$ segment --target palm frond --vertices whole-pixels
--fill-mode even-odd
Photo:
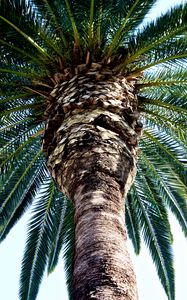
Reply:
[[[22,65],[26,60],[31,63],[30,67],[35,65],[36,69],[44,70],[49,69],[49,65],[55,67],[58,65],[58,61],[55,57],[57,52],[59,57],[63,57],[63,46],[61,42],[61,38],[59,38],[57,32],[59,32],[60,27],[59,26],[56,33],[56,28],[52,31],[52,21],[46,24],[46,19],[39,14],[39,8],[34,7],[32,1],[19,0],[19,2],[15,0],[1,0],[1,6],[0,17],[1,31],[2,51],[0,55],[1,59],[7,59],[10,61],[14,58],[16,66],[18,60]],[[10,65],[12,65],[11,61]]]
[[[153,87],[158,90],[158,88],[162,88],[162,90],[165,88],[171,89],[170,88],[176,89],[178,85],[184,87],[187,83],[187,79],[186,81],[187,76],[187,72],[185,68],[184,67],[180,68],[173,68],[175,69],[167,68],[154,68],[154,72],[145,72],[143,77],[141,81],[136,86],[138,90],[141,90],[147,88]]]
[[[175,139],[176,138],[180,144],[181,143],[182,147],[186,145],[186,132],[187,126],[186,122],[187,112],[187,107],[185,103],[186,102],[185,97],[185,93],[186,92],[182,93],[182,88],[177,91],[175,89],[175,93],[174,97],[171,89],[170,91],[165,90],[153,89],[149,88],[149,90],[145,89],[146,90],[142,92],[142,96],[139,97],[139,108],[146,120],[146,126],[157,127],[161,131],[163,130]]]
[[[125,201],[125,207],[126,219],[126,223],[128,235],[131,240],[136,254],[139,254],[140,252],[140,248],[141,244],[140,235],[141,230],[140,227],[133,203],[133,197],[131,192],[129,192]]]
[[[125,38],[127,38],[132,31],[139,25],[145,16],[152,7],[156,1],[154,0],[149,1],[141,0],[131,1],[133,0],[129,1],[119,1],[121,5],[117,4],[121,9],[121,17],[120,24],[119,28],[117,28],[112,38],[111,44],[109,46],[108,52],[106,58],[107,56],[107,60],[113,53],[115,49],[115,51],[122,45],[120,44],[125,43]]]
[[[142,171],[144,168],[144,172],[152,181],[156,192],[170,209],[173,212],[181,226],[182,229],[185,235],[187,235],[187,206],[186,197],[187,191],[185,187],[181,183],[172,169],[155,151],[154,155],[150,155],[149,149],[147,149],[147,144],[142,141],[143,145],[141,155],[139,161]]]
[[[64,24],[60,14],[63,10],[63,5],[62,1],[39,0],[32,0],[31,3],[33,3],[37,9],[38,14],[42,20],[46,23],[46,27],[50,26],[50,31],[54,32],[57,34],[58,38],[60,38],[64,46],[67,47],[67,42],[64,31],[63,30],[65,24]],[[46,21],[49,20],[50,20],[50,22]]]
[[[66,5],[66,9],[71,22],[73,32],[74,38],[76,45],[77,46],[79,46],[79,42],[80,43],[79,41],[80,37],[79,39],[79,34],[77,28],[76,23],[74,19],[73,13],[71,9],[71,2],[68,0],[64,0]]]
[[[139,31],[134,39],[132,39],[129,45],[130,49],[130,54],[125,63],[127,65],[137,60],[137,58],[153,49],[158,49],[154,51],[157,53],[161,49],[161,53],[166,50],[168,57],[169,57],[172,50],[172,43],[176,43],[182,39],[185,46],[185,42],[184,38],[180,39],[180,35],[184,34],[186,27],[187,4],[181,5],[173,8],[168,12],[147,25]],[[164,45],[164,47],[161,46]]]
[[[69,201],[60,193],[58,193],[56,197],[53,215],[53,219],[51,220],[52,226],[50,241],[49,253],[48,262],[48,274],[50,274],[55,268],[58,262],[59,256],[63,247],[65,232],[66,229],[64,224],[65,220],[66,210],[68,209],[67,205],[67,201]]]
[[[36,57],[25,51],[21,49],[20,48],[13,45],[12,44],[5,41],[1,39],[0,41],[1,45],[1,54],[7,53],[6,54],[6,56],[10,55],[8,56],[14,57],[16,54],[16,58],[17,60],[19,55],[22,58],[20,59],[31,61],[36,63],[40,65],[41,63],[42,65],[42,61]]]
[[[35,204],[32,212],[32,216],[30,222],[28,226],[28,235],[23,259],[22,264],[22,268],[20,280],[20,299],[28,299],[32,300],[36,299],[37,294],[38,290],[47,262],[48,253],[49,245],[49,233],[51,229],[51,216],[53,213],[52,205],[55,200],[54,197],[55,189],[54,184],[49,177],[43,186],[41,191]]]
[[[26,151],[20,154],[24,155],[21,160],[20,156],[11,164],[11,168],[9,168],[4,172],[2,173],[1,180],[0,192],[2,200],[0,208],[1,222],[1,228],[3,236],[5,231],[7,231],[7,227],[18,210],[24,211],[27,204],[27,200],[25,206],[23,204],[25,201],[25,197],[29,192],[30,186],[31,188],[40,167],[42,169],[42,162],[40,157],[41,151],[36,152],[36,147],[38,150],[38,145],[33,145],[31,151],[28,150],[28,148],[25,148]],[[28,205],[29,203],[29,197],[28,199]]]
[[[181,67],[187,63],[187,59],[186,46],[187,46],[183,39],[179,40],[178,40],[174,47],[176,47],[177,48],[172,48],[168,51],[157,49],[148,56],[148,55],[144,58],[146,62],[143,62],[143,67],[141,61],[139,65],[137,62],[137,66],[133,69],[133,67],[131,72],[130,70],[129,76],[131,75],[135,76],[135,74],[141,74],[141,72],[156,66],[164,66],[168,68],[172,68],[176,66]],[[175,50],[178,49],[178,51]],[[164,49],[165,45],[163,48]]]
[[[2,16],[0,16],[0,19],[7,23],[10,26],[14,29],[26,39],[32,46],[36,48],[37,51],[39,51],[39,53],[48,58],[50,58],[46,52],[45,49],[44,49],[37,44],[37,42],[36,42],[29,36],[19,28],[11,22]]]
[[[72,283],[73,265],[74,255],[75,235],[74,215],[74,209],[73,205],[69,200],[67,203],[67,207],[65,216],[64,221],[64,241],[63,256],[65,265],[66,281],[67,287],[68,289],[69,299],[72,300]]]
[[[164,205],[156,198],[154,193],[146,179],[142,174],[138,174],[135,184],[132,189],[134,204],[136,207],[137,212],[137,216],[139,216],[139,220],[144,240],[151,254],[152,258],[157,270],[158,275],[165,290],[169,299],[175,299],[174,282],[174,275],[173,260],[171,246],[171,241],[172,239],[169,225],[166,211]]]
[[[163,103],[163,107],[166,107],[168,104],[168,108],[171,108],[173,112],[174,111],[178,112],[185,113],[187,108],[187,99],[185,90],[183,85],[176,85],[178,86],[171,87],[168,89],[164,87],[159,88],[144,88],[139,94],[139,98],[140,110],[142,106],[142,103],[144,106],[144,100],[146,104],[146,102],[150,102],[150,104],[155,101],[158,101]],[[159,103],[158,106],[162,106]]]
[[[164,130],[163,131],[167,136],[168,134],[168,140],[170,136],[170,141],[172,141],[172,140],[176,142],[176,149],[180,147],[181,148],[181,152],[185,153],[187,149],[186,139],[185,137],[185,133],[183,129],[180,125],[173,124],[173,123],[168,121],[167,119],[159,118],[156,121],[151,118],[147,117],[147,123],[151,122],[150,123],[150,124],[154,123],[154,126],[159,126],[160,130]]]
[[[22,68],[19,69],[18,67],[17,70],[13,70],[4,68],[0,68],[0,72],[3,73],[7,73],[12,74],[18,76],[20,76],[25,78],[29,77],[27,78],[34,78],[33,74],[29,73],[29,72],[27,73],[22,71]],[[35,73],[34,75],[36,75]]]
[[[17,153],[19,153],[24,147],[24,146],[32,143],[32,141],[34,142],[33,136],[41,129],[40,125],[37,126],[32,124],[34,123],[29,119],[27,123],[26,120],[23,124],[22,121],[24,116],[20,116],[20,114],[18,119],[13,118],[13,120],[11,117],[11,123],[9,123],[7,119],[3,124],[7,124],[9,126],[2,126],[2,128],[0,136],[4,141],[0,151],[0,157],[1,167],[5,167],[6,165],[7,159],[9,158],[11,163],[11,159],[16,158]],[[12,121],[17,122],[18,122],[17,126],[14,127],[10,125],[12,125]],[[17,135],[17,133],[19,129],[19,133]]]
[[[9,210],[7,216],[6,214],[6,219],[1,220],[0,241],[3,241],[13,227],[19,220],[31,205],[33,201],[38,193],[40,188],[44,181],[46,177],[46,171],[44,165],[43,166],[41,159],[38,163],[38,167],[36,164],[33,174],[29,173],[30,177],[27,183],[27,187],[24,191],[19,199],[19,201],[15,206],[9,207]]]
[[[164,132],[160,133],[159,133],[157,129],[150,129],[148,130],[144,130],[144,135],[149,139],[160,154],[164,156],[167,161],[171,163],[171,161],[176,168],[176,173],[178,173],[180,177],[181,175],[181,180],[185,180],[186,171],[185,169],[186,161],[187,163],[186,155],[180,145],[176,145],[178,143],[165,133]]]

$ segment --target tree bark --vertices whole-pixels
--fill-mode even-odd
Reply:
[[[105,300],[116,299],[137,300],[137,292],[135,276],[127,247],[127,237],[125,227],[125,221],[124,200],[136,174],[136,154],[138,134],[135,129],[137,118],[132,118],[132,113],[136,114],[137,102],[136,96],[130,93],[128,97],[130,86],[124,87],[124,82],[121,78],[113,77],[108,81],[96,84],[91,76],[90,81],[86,80],[85,86],[87,90],[85,107],[82,102],[86,94],[79,95],[80,103],[75,101],[75,92],[68,91],[71,95],[66,104],[60,95],[58,103],[61,101],[65,114],[60,125],[60,117],[52,115],[52,120],[48,121],[44,138],[44,150],[47,154],[48,160],[48,167],[54,179],[62,191],[75,205],[75,251],[73,281],[73,300],[87,300],[92,299]],[[80,79],[75,76],[69,82],[71,86],[76,91]],[[59,91],[66,85],[62,84],[62,87],[57,86]],[[56,97],[56,89],[52,94]],[[57,104],[56,111],[60,110]],[[76,108],[81,105],[81,109]]]
[[[124,199],[134,179],[136,170],[133,158],[129,156],[126,148],[123,143],[118,140],[115,133],[106,129],[101,131],[102,135],[106,134],[106,139],[101,140],[100,131],[93,137],[90,132],[90,128],[86,133],[88,140],[82,140],[83,145],[77,146],[76,151],[72,148],[58,172],[60,179],[57,178],[58,184],[62,183],[61,188],[75,205],[75,252],[73,282],[73,300],[83,300],[96,299],[101,300],[120,299],[133,300],[137,299],[136,280],[126,243],[127,239],[125,228],[125,224]],[[57,157],[54,161],[58,162]]]
[[[126,182],[125,189],[109,174],[97,171],[90,174],[80,184],[75,190],[75,194],[73,199],[75,204],[75,223],[76,227],[75,232],[76,239],[75,248],[75,255],[73,281],[73,300],[97,299],[104,300],[120,299],[133,300],[137,299],[137,292],[135,276],[127,247],[127,237],[125,229],[124,195],[127,191],[132,180],[132,174],[129,170],[128,166],[126,166],[127,177]],[[111,163],[118,164],[113,157]],[[92,164],[92,158],[91,161],[87,161],[87,165]]]

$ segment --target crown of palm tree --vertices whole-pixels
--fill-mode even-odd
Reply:
[[[171,247],[172,235],[169,224],[167,207],[169,207],[178,220],[185,235],[187,235],[186,181],[187,177],[185,166],[187,149],[186,139],[187,99],[185,91],[186,79],[186,52],[187,42],[185,36],[187,13],[187,4],[177,6],[153,22],[142,25],[146,15],[156,2],[155,0],[117,0],[94,0],[87,1],[75,0],[0,0],[0,42],[1,46],[0,81],[1,92],[0,97],[0,144],[1,192],[0,223],[1,241],[5,238],[14,225],[33,202],[32,215],[28,228],[28,236],[22,265],[20,299],[35,299],[46,265],[49,273],[53,271],[57,263],[60,252],[63,246],[66,263],[67,281],[70,291],[72,270],[74,230],[73,223],[73,206],[57,189],[50,177],[41,148],[41,140],[44,130],[45,117],[44,112],[48,104],[49,95],[58,83],[69,78],[81,70],[87,72],[92,65],[98,63],[106,70],[111,70],[116,74],[122,74],[127,80],[134,82],[139,103],[138,107],[144,127],[144,131],[139,146],[139,161],[136,179],[128,195],[126,203],[126,219],[129,237],[131,238],[136,253],[140,253],[140,241],[142,236],[149,249],[161,280],[169,299],[174,299],[174,277],[173,260]]]

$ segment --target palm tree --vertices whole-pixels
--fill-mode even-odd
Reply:
[[[28,229],[28,236],[22,264],[20,284],[20,300],[35,300],[45,268],[51,273],[55,267],[62,249],[65,257],[67,280],[70,298],[75,300],[92,299],[137,299],[136,279],[126,245],[127,233],[133,244],[136,253],[140,253],[140,242],[142,237],[149,249],[160,279],[169,299],[175,299],[173,258],[172,253],[172,235],[168,218],[168,208],[172,211],[178,220],[185,235],[187,235],[186,176],[185,164],[187,147],[185,134],[187,113],[185,88],[186,82],[186,49],[187,43],[185,37],[187,10],[187,4],[179,5],[160,17],[155,21],[142,26],[146,15],[157,0],[92,0],[88,1],[74,0],[0,0],[0,37],[1,51],[0,80],[1,94],[0,99],[1,111],[0,144],[1,192],[0,221],[1,242],[5,238],[11,229],[29,207],[33,204],[32,215]]]

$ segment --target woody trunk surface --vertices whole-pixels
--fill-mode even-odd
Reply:
[[[79,65],[74,75],[68,68],[65,75],[59,75],[60,81],[55,87],[50,96],[45,114],[47,121],[44,137],[43,148],[48,160],[48,166],[54,179],[62,192],[68,196],[75,206],[75,252],[73,282],[73,299],[77,300],[100,299],[124,299],[133,300],[137,299],[136,280],[126,244],[127,238],[125,228],[125,207],[124,200],[136,174],[136,153],[138,138],[138,124],[137,99],[134,89],[134,81],[127,81],[123,76],[114,74],[111,70],[104,68],[99,64],[93,63],[89,69],[84,65]]]

